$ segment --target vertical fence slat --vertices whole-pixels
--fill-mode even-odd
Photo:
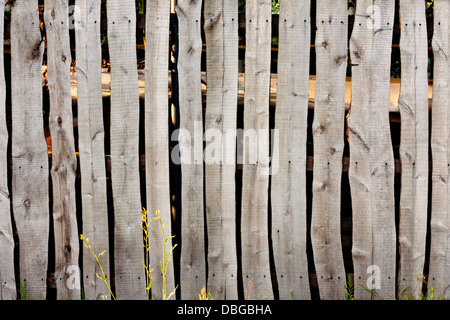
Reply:
[[[401,132],[400,155],[402,170],[400,205],[399,247],[400,253],[399,273],[398,280],[399,292],[407,288],[408,294],[416,296],[422,292],[423,273],[425,254],[427,226],[428,188],[428,87],[427,74],[428,58],[427,27],[424,4],[419,1],[402,0],[400,4],[401,14],[401,35],[400,46],[402,67],[401,88],[399,100],[399,106],[401,118]]]
[[[270,80],[271,46],[271,16],[272,2],[267,0],[259,1],[254,0],[246,2],[246,37],[245,70],[244,121],[244,137],[242,191],[241,235],[242,247],[242,269],[245,299],[273,299],[273,293],[270,270],[269,254],[268,221],[269,145],[269,102]]]
[[[432,123],[431,141],[432,157],[432,192],[431,233],[430,260],[428,280],[428,285],[443,294],[450,282],[450,255],[449,230],[450,226],[448,193],[449,161],[448,139],[449,139],[448,119],[449,97],[449,83],[450,66],[448,60],[450,49],[449,45],[450,37],[450,2],[441,0],[436,0],[434,4],[434,33],[432,42],[434,57]]]
[[[207,49],[207,105],[205,119],[205,197],[208,238],[208,290],[215,299],[238,299],[237,269],[235,176],[236,164],[236,131],[238,76],[238,1],[220,0],[207,0],[205,4],[205,34]]]
[[[142,229],[140,225],[142,220],[141,213],[140,181],[139,166],[139,100],[136,45],[136,19],[135,2],[131,0],[109,0],[107,4],[108,26],[108,41],[110,52],[111,78],[111,173],[114,213],[114,255],[116,299],[146,299],[146,281],[145,270],[142,264],[144,257]]]
[[[207,48],[207,103],[205,119],[205,202],[208,239],[208,278],[207,285],[209,293],[216,299],[238,299],[236,240],[236,212],[235,185],[236,131],[238,76],[238,3],[234,0],[206,0],[204,9],[205,25],[204,29]]]
[[[11,300],[16,294],[16,289],[14,267],[14,242],[11,217],[10,202],[10,197],[8,183],[8,163],[7,159],[8,137],[8,133],[6,119],[6,87],[4,63],[3,55],[0,55],[0,145],[0,300]],[[4,34],[4,13],[5,3],[0,1],[0,34]],[[3,48],[3,38],[0,38],[0,48]]]
[[[19,262],[20,282],[27,287],[28,298],[34,300],[46,298],[46,287],[48,256],[49,217],[49,185],[48,156],[43,127],[42,100],[42,78],[41,71],[44,46],[39,28],[38,1],[17,0],[12,8],[11,27],[11,58],[12,138],[12,190],[14,218],[20,243]]]
[[[77,0],[73,14],[75,25],[76,56],[77,95],[79,150],[81,180],[82,230],[85,237],[90,239],[90,243],[95,253],[99,253],[106,250],[106,254],[100,258],[103,270],[108,279],[110,279],[109,246],[108,216],[104,142],[105,134],[103,122],[103,113],[101,73],[101,62],[102,56],[100,38],[101,5],[99,1],[93,4],[87,0]],[[102,272],[90,250],[82,245],[83,257],[83,281],[84,297],[89,300],[94,300],[100,297],[110,297],[109,291],[105,283],[95,275]]]
[[[274,259],[280,299],[310,299],[310,293],[306,249],[307,233],[306,204],[306,157],[309,75],[310,35],[310,1],[284,0],[280,2],[280,15],[277,96],[275,119],[275,128],[279,143],[273,147],[273,159],[278,159],[272,162],[271,197],[272,219],[272,238]],[[274,167],[277,161],[279,167]]]
[[[146,173],[147,207],[149,218],[153,218],[156,210],[160,211],[162,222],[167,225],[165,231],[169,233],[171,229],[170,175],[169,170],[169,137],[168,88],[168,71],[170,8],[170,2],[165,0],[148,0],[147,5],[146,34],[146,89],[145,106]],[[158,265],[163,259],[163,241],[159,224],[153,221],[150,225],[150,262],[154,269],[152,285],[152,296],[158,299],[162,299],[162,276],[158,269]],[[173,263],[170,263],[167,275],[167,287],[170,292],[175,286]],[[172,238],[166,243],[166,255],[169,255],[172,244]]]
[[[180,154],[182,178],[181,213],[181,229],[180,287],[182,299],[194,299],[200,292],[202,288],[206,283],[206,274],[204,232],[203,185],[203,140],[201,74],[201,52],[202,48],[201,31],[201,16],[202,0],[179,0],[176,7],[179,26],[178,80],[179,94],[180,129],[178,138]]]
[[[61,0],[47,0],[45,4],[45,12],[44,16],[47,39],[48,84],[50,93],[50,103],[49,126],[52,142],[52,165],[51,170],[53,197],[53,214],[55,253],[55,275],[57,290],[57,299],[61,300],[70,299],[80,299],[80,276],[78,264],[79,248],[79,243],[76,213],[75,192],[75,180],[77,165],[74,142],[70,74],[71,57],[69,31],[68,2]]]
[[[352,102],[351,111],[348,121],[350,152],[349,178],[351,190],[353,217],[353,244],[352,253],[355,277],[355,299],[371,299],[375,297],[364,290],[360,285],[370,288],[383,299],[395,299],[396,242],[394,192],[394,162],[389,123],[389,109],[390,63],[395,2],[362,0],[358,2],[353,32],[350,42],[350,51],[352,63]],[[370,282],[368,287],[367,280],[377,278],[376,283]]]
[[[317,27],[316,36],[316,85],[314,119],[312,130],[314,141],[313,205],[312,206],[311,235],[316,272],[320,295],[321,299],[343,299],[346,280],[341,241],[341,214],[340,209],[342,165],[342,159],[344,148],[345,92],[345,79],[348,56],[347,51],[348,16],[347,11],[347,1],[336,1],[332,2],[324,0],[317,3],[316,23]]]

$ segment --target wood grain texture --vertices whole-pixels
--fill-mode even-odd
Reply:
[[[428,279],[428,285],[443,294],[450,284],[450,245],[449,230],[450,226],[448,177],[449,171],[449,109],[450,86],[450,67],[448,59],[450,52],[450,22],[448,18],[450,14],[450,2],[442,0],[435,1],[434,30],[432,44],[434,56],[433,98],[432,115],[431,147],[432,153],[432,186],[431,219],[430,224],[431,228],[430,261]]]
[[[42,76],[41,71],[44,46],[39,27],[38,1],[16,0],[11,10],[11,91],[12,105],[11,109],[12,125],[12,189],[13,213],[20,243],[19,262],[20,281],[26,285],[29,300],[46,299],[46,287],[48,256],[49,222],[49,172],[47,147],[43,127],[42,100]]]
[[[136,49],[136,21],[135,2],[131,0],[109,0],[107,4],[108,26],[108,39],[111,67],[111,173],[114,213],[114,252],[116,299],[146,299],[146,281],[145,270],[142,264],[144,260],[143,237],[140,224],[142,220],[141,213],[140,179],[139,170],[139,98]]]
[[[44,8],[45,12],[44,17],[48,46],[47,50],[48,84],[50,95],[50,104],[49,125],[52,142],[52,165],[51,169],[53,206],[52,210],[53,216],[55,251],[55,275],[58,300],[71,300],[80,299],[80,276],[78,263],[79,249],[79,239],[76,214],[75,189],[75,181],[77,166],[74,141],[70,75],[71,58],[69,32],[68,2],[63,0],[47,0]]]
[[[401,36],[400,47],[402,67],[401,89],[399,101],[401,120],[401,131],[400,154],[402,169],[400,204],[399,246],[400,254],[398,284],[400,292],[407,288],[409,295],[417,297],[422,291],[423,275],[425,259],[427,225],[428,189],[428,81],[427,76],[428,56],[427,33],[425,7],[421,1],[403,0],[400,2],[401,18]]]
[[[246,37],[245,70],[244,121],[244,133],[242,186],[241,227],[242,255],[242,271],[245,299],[273,299],[273,293],[269,263],[268,206],[269,160],[269,102],[270,80],[271,46],[271,18],[272,3],[268,0],[254,0],[246,2]]]
[[[14,265],[14,250],[15,246],[14,242],[10,207],[11,201],[8,184],[8,163],[7,154],[9,133],[8,132],[6,118],[6,88],[4,58],[0,54],[0,300],[10,300],[16,296],[16,289]],[[5,3],[0,1],[0,34],[4,34],[4,15]],[[3,37],[0,40],[0,47],[3,47]]]
[[[163,0],[147,0],[146,39],[146,76],[145,117],[146,173],[147,208],[151,219],[159,209],[162,222],[167,225],[166,232],[171,232],[171,209],[170,188],[169,155],[169,115],[168,84],[170,2]],[[152,284],[152,296],[158,299],[162,299],[162,275],[158,268],[159,263],[163,260],[163,241],[159,224],[150,222],[150,262],[154,269]],[[169,293],[175,286],[173,263],[170,263],[166,281]],[[168,257],[172,242],[172,238],[166,243],[166,254]]]
[[[106,276],[110,280],[109,243],[108,216],[104,143],[105,134],[103,122],[103,111],[101,77],[101,46],[100,39],[101,3],[97,0],[77,0],[74,14],[76,45],[77,104],[80,170],[81,175],[82,227],[84,236],[90,239],[90,243],[95,253],[99,253],[106,250],[105,254],[100,260]],[[90,249],[82,245],[83,263],[83,286],[85,299],[95,300],[101,297],[110,297],[109,291],[105,283],[95,275],[101,274],[101,270]]]
[[[238,3],[234,0],[206,0],[204,9],[205,33],[207,52],[207,104],[205,118],[205,205],[208,236],[208,269],[207,290],[216,299],[229,299],[234,300],[238,298],[237,265],[235,177],[236,163],[236,134],[237,105],[238,75]]]
[[[201,14],[202,0],[181,0],[177,2],[176,10],[179,26],[178,76],[179,96],[180,128],[178,140],[181,157],[182,186],[181,201],[181,239],[180,280],[181,300],[192,299],[197,297],[206,282],[206,263],[204,237],[203,166],[203,134],[201,76],[201,52],[202,48],[201,31]]]
[[[313,198],[311,228],[311,238],[313,250],[314,260],[321,299],[343,299],[346,280],[341,241],[341,214],[340,210],[342,165],[342,159],[344,147],[345,91],[345,81],[348,56],[347,49],[348,20],[347,15],[347,1],[343,0],[335,1],[317,1],[316,30],[316,94],[313,123],[312,128],[314,144]]]
[[[280,2],[280,18],[278,68],[277,100],[275,118],[275,129],[278,137],[279,144],[273,146],[273,159],[278,159],[278,168],[273,166],[271,183],[272,237],[274,260],[279,290],[279,299],[310,299],[310,295],[307,258],[306,253],[307,229],[306,208],[307,204],[306,195],[306,153],[309,80],[310,30],[310,1],[284,0]]]
[[[394,198],[394,162],[389,123],[389,92],[391,48],[394,19],[394,2],[361,0],[358,3],[353,32],[350,41],[350,49],[352,68],[352,103],[348,123],[351,162],[349,170],[349,178],[351,190],[353,217],[353,239],[352,256],[354,264],[355,282],[355,299],[375,299],[374,295],[366,292],[360,285],[372,290],[383,299],[395,299],[396,247],[395,213]],[[380,271],[373,274],[373,270]],[[375,277],[375,281],[369,282]]]

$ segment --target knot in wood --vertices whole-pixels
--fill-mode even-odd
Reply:
[[[34,158],[34,154],[31,152],[27,152],[26,157],[29,163],[30,163],[32,162]]]
[[[26,208],[30,208],[30,204],[31,206],[29,199],[26,199],[23,203],[23,204]]]

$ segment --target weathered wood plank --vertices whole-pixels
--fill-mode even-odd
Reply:
[[[171,231],[171,210],[169,164],[169,148],[168,75],[170,4],[167,0],[148,0],[147,4],[146,49],[146,89],[145,104],[146,175],[147,209],[151,219],[157,210],[160,211],[162,222],[167,225],[166,231]],[[162,276],[158,268],[159,264],[163,259],[163,241],[159,224],[150,222],[150,262],[154,270],[152,285],[152,296],[158,299],[162,299]],[[170,263],[166,281],[169,292],[175,287],[173,263]],[[166,243],[166,255],[169,255],[172,244],[172,238]]]
[[[395,299],[396,243],[394,193],[394,162],[389,123],[389,90],[391,49],[395,2],[360,0],[358,3],[353,32],[350,42],[350,51],[352,62],[352,101],[351,110],[348,120],[350,151],[350,159],[349,178],[351,189],[353,217],[353,245],[352,252],[355,276],[355,299],[372,299],[376,296],[366,292],[360,285],[372,290],[383,299]]]
[[[46,299],[46,284],[48,257],[49,219],[49,179],[47,147],[43,129],[42,100],[42,78],[41,71],[44,46],[39,28],[38,1],[17,0],[11,10],[11,53],[12,143],[12,190],[14,219],[16,224],[20,243],[19,262],[20,282],[26,286],[29,300]]]
[[[201,14],[202,0],[181,0],[177,2],[176,11],[179,25],[178,78],[180,122],[179,143],[182,176],[181,237],[181,254],[180,287],[182,299],[192,299],[196,297],[206,282],[206,263],[204,237],[203,180],[203,134],[201,88],[201,52],[202,48],[201,31]]]
[[[111,173],[114,213],[114,238],[115,281],[116,299],[146,299],[146,281],[145,270],[142,264],[144,260],[143,238],[140,224],[142,220],[141,211],[138,141],[139,137],[139,98],[136,47],[136,21],[135,2],[131,0],[109,0],[107,4],[108,24],[108,42],[110,51],[111,75]]]
[[[6,88],[4,62],[3,55],[0,55],[0,300],[11,300],[16,294],[16,289],[14,269],[14,243],[11,216],[10,203],[10,197],[8,185],[8,161],[7,157],[8,139],[8,133],[6,119]],[[0,3],[0,34],[4,34],[4,11],[5,5],[4,1]],[[3,48],[3,38],[0,38],[0,48]]]
[[[323,299],[342,299],[346,281],[341,239],[341,214],[340,209],[342,165],[342,159],[344,147],[345,91],[345,81],[348,53],[347,55],[348,5],[346,0],[329,1],[325,0],[317,2],[316,27],[316,94],[313,125],[314,151],[313,198],[311,228],[311,238],[320,296]]]
[[[236,143],[237,95],[238,85],[238,4],[236,0],[206,0],[204,12],[205,26],[204,28],[207,48],[207,104],[205,118],[205,205],[208,236],[208,275],[207,284],[208,292],[216,299],[230,299],[234,300],[238,298],[236,242],[236,201],[235,197]]]
[[[79,150],[81,181],[82,217],[83,224],[82,228],[84,236],[90,239],[90,243],[95,253],[99,253],[106,250],[106,254],[100,259],[104,273],[110,280],[109,243],[108,216],[106,182],[106,172],[105,165],[103,113],[101,77],[101,46],[100,39],[101,3],[97,0],[77,0],[74,14],[76,45],[77,100],[78,122]],[[83,281],[84,297],[89,300],[94,300],[104,297],[110,298],[110,293],[105,283],[95,275],[102,271],[89,249],[82,245],[83,257]]]
[[[69,300],[80,299],[80,275],[78,263],[79,245],[76,211],[75,179],[77,166],[74,141],[70,75],[71,58],[69,32],[68,2],[63,0],[47,0],[45,4],[44,18],[47,38],[48,84],[50,95],[49,127],[52,140],[52,165],[51,170],[53,197],[53,215],[55,250],[55,274],[57,290],[57,300]]]
[[[309,76],[310,34],[310,1],[282,0],[280,4],[280,19],[278,69],[277,100],[275,118],[275,129],[279,137],[279,144],[273,146],[273,158],[278,160],[278,168],[273,167],[271,185],[272,231],[272,237],[274,260],[279,290],[279,299],[310,299],[310,295],[307,258],[306,253],[307,230],[306,209],[306,153]]]
[[[401,16],[401,34],[400,47],[402,66],[401,91],[399,101],[401,120],[401,132],[400,155],[402,170],[400,205],[399,247],[400,253],[398,284],[400,292],[406,288],[410,296],[418,296],[422,291],[427,225],[428,185],[428,86],[427,72],[428,60],[427,29],[424,3],[420,1],[402,0],[400,4]]]
[[[269,103],[271,44],[271,17],[272,3],[268,0],[254,0],[246,2],[246,22],[245,83],[244,110],[244,157],[243,161],[241,231],[242,251],[242,269],[245,299],[273,299],[273,293],[270,270],[269,255],[268,218],[269,148]]]
[[[431,228],[430,260],[428,280],[428,285],[443,294],[445,289],[450,285],[450,245],[449,230],[450,226],[449,211],[448,179],[449,175],[449,113],[449,99],[450,67],[448,59],[450,52],[449,42],[450,38],[450,2],[442,0],[435,0],[433,46],[434,64],[432,120],[431,142],[432,158],[432,207],[430,224]]]

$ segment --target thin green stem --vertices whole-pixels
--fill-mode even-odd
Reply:
[[[104,251],[97,255],[94,251],[89,241],[89,238],[86,238],[82,235],[80,235],[80,239],[83,240],[86,248],[90,249],[90,250],[95,258],[97,263],[99,266],[102,273],[101,277],[97,272],[96,274],[98,278],[104,281],[110,293],[113,300],[117,300],[116,299],[109,284],[109,283],[99,258],[101,256],[106,252]]]

